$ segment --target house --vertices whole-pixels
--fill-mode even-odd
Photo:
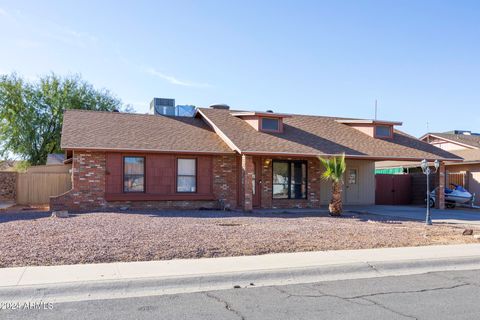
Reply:
[[[465,187],[472,193],[476,193],[475,202],[476,205],[480,205],[480,134],[474,133],[464,130],[454,130],[449,132],[439,133],[427,133],[420,137],[420,140],[431,144],[443,150],[445,150],[463,159],[462,161],[445,161],[446,173],[446,184],[452,183],[459,184]],[[397,173],[408,172],[412,173],[421,171],[418,163],[407,162],[403,161],[388,161],[376,163],[376,173]]]
[[[383,160],[404,160],[415,161],[426,160],[455,161],[460,159],[456,156],[395,129],[401,122],[356,119],[249,111],[235,111],[224,105],[215,105],[208,108],[198,108],[192,117],[70,110],[65,112],[62,133],[61,146],[72,163],[72,190],[51,199],[51,210],[90,210],[110,208],[142,208],[171,209],[224,208],[249,211],[253,208],[317,208],[330,202],[331,184],[321,179],[322,168],[318,157],[330,157],[345,153],[347,165],[343,197],[346,204],[375,204],[375,183],[374,176],[375,162]]]
[[[65,156],[64,154],[60,154],[56,153],[54,154],[48,154],[47,157],[46,165],[57,165],[64,164]]]

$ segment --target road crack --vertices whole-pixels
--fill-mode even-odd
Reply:
[[[365,298],[360,298],[362,299],[372,303],[372,304],[390,312],[406,318],[408,318],[418,320],[418,318],[414,316],[408,315],[404,313],[402,313],[386,306],[378,302],[371,299]]]
[[[376,272],[380,274],[382,273],[372,264],[367,261],[365,263],[372,269]]]
[[[345,297],[333,294],[326,293],[316,287],[308,285],[303,285],[306,287],[314,290],[319,293],[318,295],[314,294],[294,294],[283,289],[274,286],[273,288],[282,293],[288,296],[287,298],[293,297],[308,298],[318,298],[327,297],[336,298],[341,300],[359,305],[365,306],[365,304],[360,303],[354,300],[358,299],[366,301],[376,306],[388,311],[396,314],[403,317],[411,319],[419,319],[414,316],[403,313],[386,306],[370,298],[378,296],[393,294],[401,294],[420,293],[444,290],[450,290],[471,285],[472,284],[466,283],[461,283],[455,285],[424,289],[414,290],[395,291],[374,293],[370,294],[366,294],[348,297]]]
[[[209,292],[204,292],[205,295],[210,298],[213,299],[218,302],[224,304],[226,310],[227,310],[233,313],[238,316],[241,320],[245,320],[246,319],[244,315],[241,314],[241,312],[235,309],[225,300]]]

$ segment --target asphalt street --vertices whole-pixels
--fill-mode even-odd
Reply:
[[[132,298],[56,303],[48,305],[49,301],[44,301],[40,309],[28,309],[20,307],[15,310],[7,310],[4,306],[0,312],[0,319],[190,319],[270,319],[274,320],[289,319],[478,319],[480,315],[480,270],[463,271],[437,272],[418,275],[335,281],[278,286],[240,288],[227,290]]]

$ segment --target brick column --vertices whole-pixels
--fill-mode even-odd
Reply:
[[[254,167],[253,160],[251,156],[242,155],[241,164],[242,168],[241,181],[241,195],[242,201],[241,205],[244,211],[252,211],[253,207],[253,192],[252,187],[253,173]]]
[[[444,193],[446,177],[445,166],[443,162],[440,162],[440,166],[437,172],[437,182],[438,188],[436,194],[436,208],[441,209],[445,209],[445,193]]]

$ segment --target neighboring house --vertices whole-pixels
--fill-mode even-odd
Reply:
[[[476,134],[465,130],[454,130],[443,133],[428,133],[422,136],[420,140],[447,151],[463,159],[463,161],[445,162],[448,181],[461,184],[471,192],[476,194],[476,199],[475,204],[480,205],[480,134]],[[401,173],[422,172],[418,163],[399,161],[386,161],[376,163],[376,173]]]
[[[64,154],[48,154],[47,157],[46,165],[55,165],[64,164],[65,156]]]
[[[17,161],[11,160],[0,160],[0,172],[3,171],[13,171],[15,170],[15,166],[19,163]]]
[[[423,159],[447,161],[460,160],[456,156],[393,128],[402,124],[397,122],[286,114],[267,112],[231,111],[224,104],[208,108],[199,108],[194,117],[183,117],[69,110],[64,113],[61,146],[72,161],[73,183],[72,190],[51,200],[51,209],[87,210],[124,207],[170,209],[225,208],[249,211],[253,208],[317,208],[330,201],[331,185],[321,179],[322,168],[318,157],[330,157],[346,153],[347,167],[343,197],[346,204],[375,204],[374,162],[384,160],[402,160],[419,161]]]

